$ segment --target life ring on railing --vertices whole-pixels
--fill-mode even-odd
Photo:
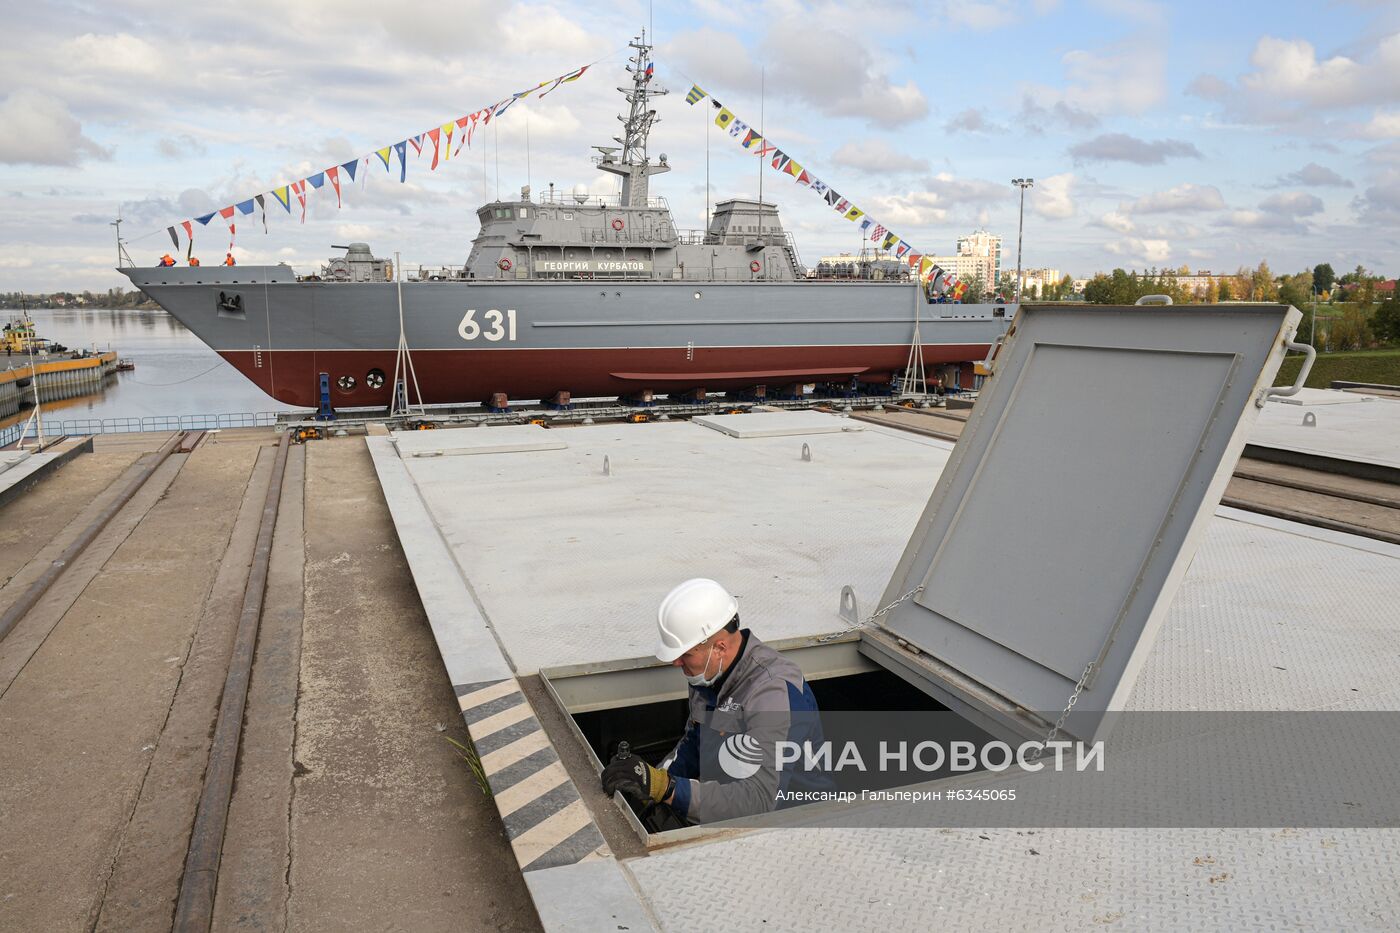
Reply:
[[[750,263],[750,270],[754,273],[758,273],[761,269],[761,265],[756,259]]]
[[[503,271],[510,271],[513,265],[510,259],[503,257],[497,263],[499,269]]]
[[[624,221],[620,218],[614,218],[611,223],[612,229],[619,232],[623,230],[625,225]]]

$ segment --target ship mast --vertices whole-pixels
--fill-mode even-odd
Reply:
[[[623,127],[622,135],[613,138],[622,146],[620,159],[616,154],[618,150],[611,147],[594,147],[603,153],[598,161],[599,169],[622,177],[621,205],[625,207],[646,207],[648,202],[649,176],[670,171],[664,155],[659,163],[651,164],[647,152],[647,140],[651,127],[659,120],[649,98],[668,93],[664,88],[651,86],[650,57],[651,46],[647,43],[645,29],[642,35],[628,44],[636,51],[627,68],[632,77],[631,87],[618,87],[630,105],[629,114],[617,116]]]

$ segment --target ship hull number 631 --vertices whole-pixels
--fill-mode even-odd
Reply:
[[[496,309],[490,309],[483,312],[481,322],[476,319],[477,309],[467,309],[458,327],[459,334],[464,340],[471,341],[481,338],[494,342],[505,340],[512,342],[516,340],[516,309],[509,309],[503,312]]]

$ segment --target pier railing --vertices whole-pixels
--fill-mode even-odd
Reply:
[[[277,424],[278,412],[236,413],[174,415],[94,419],[90,418],[67,419],[45,418],[43,424],[44,436],[72,436],[121,433],[170,432],[181,430],[209,430],[251,427],[272,427]],[[23,439],[28,440],[37,438],[37,426],[29,422],[21,422],[0,430],[0,449]]]

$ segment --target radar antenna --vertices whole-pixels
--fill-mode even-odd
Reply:
[[[651,97],[669,93],[666,89],[653,85],[653,64],[650,57],[651,48],[644,29],[641,36],[632,40],[628,45],[637,51],[629,60],[627,70],[632,76],[631,86],[618,88],[630,105],[628,114],[617,116],[623,126],[622,135],[614,138],[621,144],[621,159],[611,154],[616,151],[597,147],[605,155],[598,161],[599,169],[622,177],[621,206],[646,207],[648,198],[648,176],[671,170],[662,157],[661,163],[650,163],[647,151],[648,134],[659,117],[650,104]]]
[[[115,228],[117,250],[118,268],[135,266],[125,247],[125,242],[120,232],[120,226],[123,222],[119,205],[118,214],[115,220],[108,224]]]

